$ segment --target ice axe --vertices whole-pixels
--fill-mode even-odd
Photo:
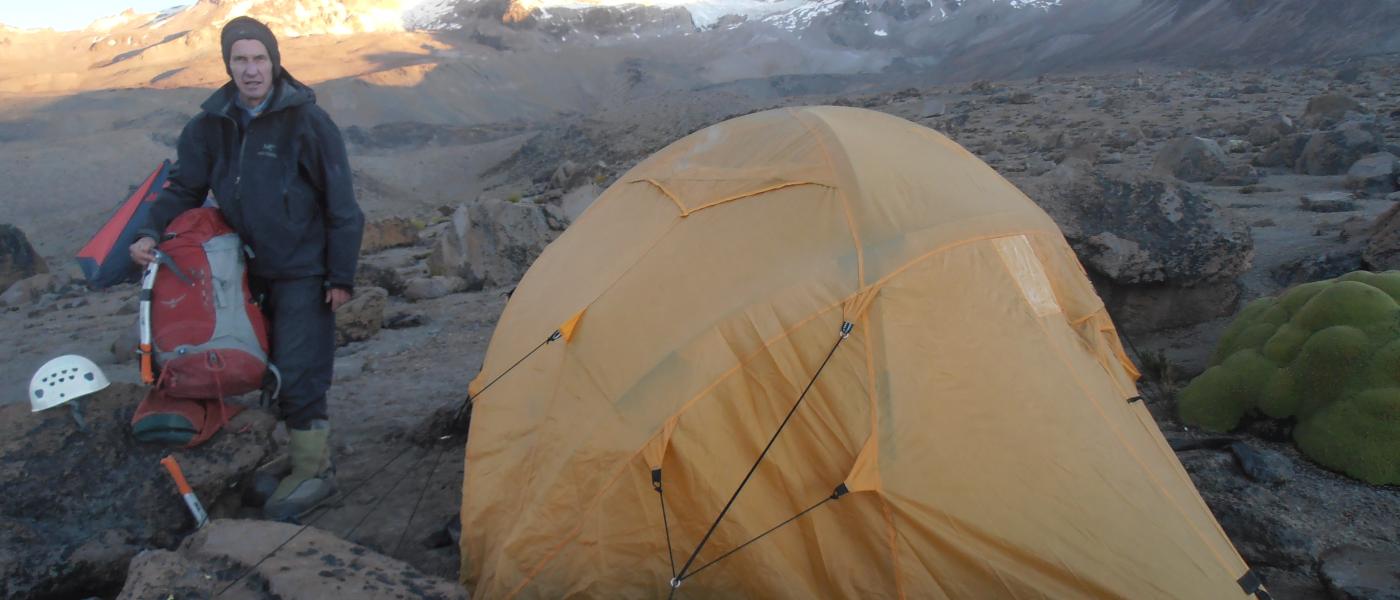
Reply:
[[[174,456],[170,455],[160,461],[175,482],[184,501],[195,520],[196,528],[202,528],[208,521],[208,516],[205,510],[185,478]]]

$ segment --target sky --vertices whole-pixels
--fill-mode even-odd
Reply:
[[[31,28],[51,28],[59,30],[72,30],[81,29],[96,19],[121,13],[131,7],[139,13],[152,13],[174,6],[193,4],[192,0],[5,0],[0,5],[0,23],[14,27]]]

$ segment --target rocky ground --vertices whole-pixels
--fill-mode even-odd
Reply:
[[[448,523],[459,506],[464,438],[451,419],[477,369],[513,281],[546,244],[606,185],[639,159],[682,135],[731,115],[782,105],[836,103],[885,111],[945,132],[1015,182],[1057,219],[1107,300],[1145,377],[1141,388],[1164,431],[1239,551],[1275,588],[1275,598],[1396,598],[1400,591],[1400,488],[1362,484],[1315,467],[1275,430],[1260,426],[1224,438],[1192,431],[1175,421],[1173,393],[1206,365],[1213,343],[1241,302],[1358,268],[1393,269],[1393,228],[1372,229],[1396,202],[1395,156],[1400,154],[1400,69],[1393,60],[1380,60],[1272,71],[1126,69],[1034,79],[830,92],[808,80],[784,83],[789,93],[770,95],[715,89],[646,98],[524,132],[503,127],[463,145],[433,150],[507,159],[493,167],[473,162],[461,187],[484,192],[437,209],[416,199],[377,205],[355,301],[338,316],[342,338],[331,396],[339,479],[347,494],[343,503],[313,516],[315,528],[408,564],[427,575],[455,579],[458,559]],[[76,284],[66,256],[47,243],[47,276],[17,260],[0,264],[8,289],[0,298],[0,401],[21,402],[30,373],[48,357],[71,352],[95,358],[115,381],[135,381],[129,336],[135,320],[135,287],[88,291]],[[107,573],[121,573],[139,546],[176,551],[138,556],[124,597],[146,597],[137,585],[152,586],[151,565],[163,560],[201,564],[209,571],[248,568],[259,548],[211,563],[206,551],[219,529],[179,542],[178,535],[122,535],[120,552],[107,551]],[[214,485],[207,499],[216,518],[255,517],[256,511],[238,506],[239,489]],[[121,583],[111,574],[100,584],[70,580],[62,595],[109,594]],[[16,222],[33,237],[54,240],[61,221]],[[55,420],[8,406],[14,428]],[[374,177],[392,191],[408,189],[409,177],[384,170]],[[28,458],[12,444],[0,458],[0,468]],[[47,556],[57,561],[81,541],[65,539]],[[49,527],[49,516],[10,513],[4,515]],[[6,533],[0,547],[11,552],[29,539]],[[391,150],[358,148],[356,162]],[[178,515],[172,490],[161,502]],[[28,478],[54,477],[56,473],[30,469]],[[111,545],[94,535],[84,547]]]

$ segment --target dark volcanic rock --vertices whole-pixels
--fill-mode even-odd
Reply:
[[[1157,173],[1174,176],[1185,181],[1196,182],[1210,181],[1226,172],[1225,154],[1217,143],[1213,140],[1197,137],[1188,137],[1169,142],[1159,151],[1154,162],[1153,169]]]
[[[1327,94],[1310,99],[1301,120],[1303,127],[1310,129],[1327,129],[1331,128],[1344,120],[1348,113],[1366,113],[1365,109],[1354,99],[1338,94]]]
[[[1253,159],[1253,165],[1261,167],[1284,167],[1292,169],[1307,146],[1311,138],[1305,134],[1289,134],[1279,138]]]
[[[1302,151],[1295,166],[1295,172],[1311,175],[1336,175],[1345,174],[1351,166],[1367,154],[1378,152],[1382,147],[1383,139],[1379,131],[1371,124],[1354,121],[1348,121],[1335,130],[1313,134]]]
[[[419,227],[407,219],[400,217],[393,217],[365,223],[361,246],[361,252],[368,254],[389,248],[413,245],[418,241],[418,235]]]
[[[206,507],[211,507],[271,453],[274,419],[264,411],[244,410],[206,444],[193,449],[173,449],[136,443],[130,434],[129,419],[146,390],[139,386],[117,383],[84,399],[87,432],[77,430],[66,406],[30,414],[27,402],[0,407],[0,480],[5,481],[5,493],[0,496],[0,597],[87,597],[115,589],[124,579],[129,559],[143,549],[172,546],[194,527],[191,518],[173,483],[158,461],[168,453],[176,456],[188,480]]]
[[[1363,252],[1363,260],[1366,266],[1373,271],[1400,269],[1400,204],[1396,204],[1377,218],[1372,227],[1371,236],[1367,243]]]
[[[1329,550],[1322,556],[1319,571],[1332,597],[1341,600],[1400,600],[1400,553],[1376,551],[1353,545],[1347,545]]]
[[[0,292],[5,291],[9,286],[18,281],[40,273],[49,272],[44,260],[34,250],[23,231],[17,227],[9,224],[0,224]]]
[[[465,600],[469,595],[457,582],[429,576],[407,564],[317,529],[264,521],[214,520],[172,551],[159,550],[143,553],[131,561],[130,572],[118,600],[144,600],[154,598],[208,598],[228,589],[227,597],[249,599],[304,599],[371,600],[387,598],[428,598],[444,600]]]
[[[1349,188],[1368,194],[1382,196],[1397,190],[1397,175],[1400,175],[1400,160],[1395,155],[1388,152],[1382,152],[1365,156],[1352,165],[1347,172],[1344,185]]]
[[[1326,192],[1325,193],[1305,194],[1300,198],[1300,208],[1306,211],[1320,213],[1349,212],[1357,209],[1355,198],[1350,192]]]
[[[381,288],[373,287],[362,287],[355,290],[354,296],[335,312],[337,347],[353,341],[362,341],[373,337],[381,329],[389,292]]]
[[[1023,189],[1057,221],[1113,312],[1116,321],[1135,332],[1190,324],[1231,313],[1239,293],[1236,279],[1252,265],[1253,241],[1247,226],[1230,218],[1211,200],[1174,181],[1133,174],[1118,175],[1070,161],[1040,178],[1024,182]]]

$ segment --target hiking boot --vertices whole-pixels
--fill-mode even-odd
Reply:
[[[289,429],[289,453],[291,472],[282,478],[263,508],[264,516],[270,520],[290,522],[309,512],[335,495],[334,468],[330,460],[329,443],[330,426],[327,420],[316,420],[311,423],[311,428],[306,430]]]
[[[244,507],[262,508],[272,496],[282,479],[292,472],[289,458],[285,455],[281,455],[270,462],[258,467],[250,477],[245,479],[241,501]]]

